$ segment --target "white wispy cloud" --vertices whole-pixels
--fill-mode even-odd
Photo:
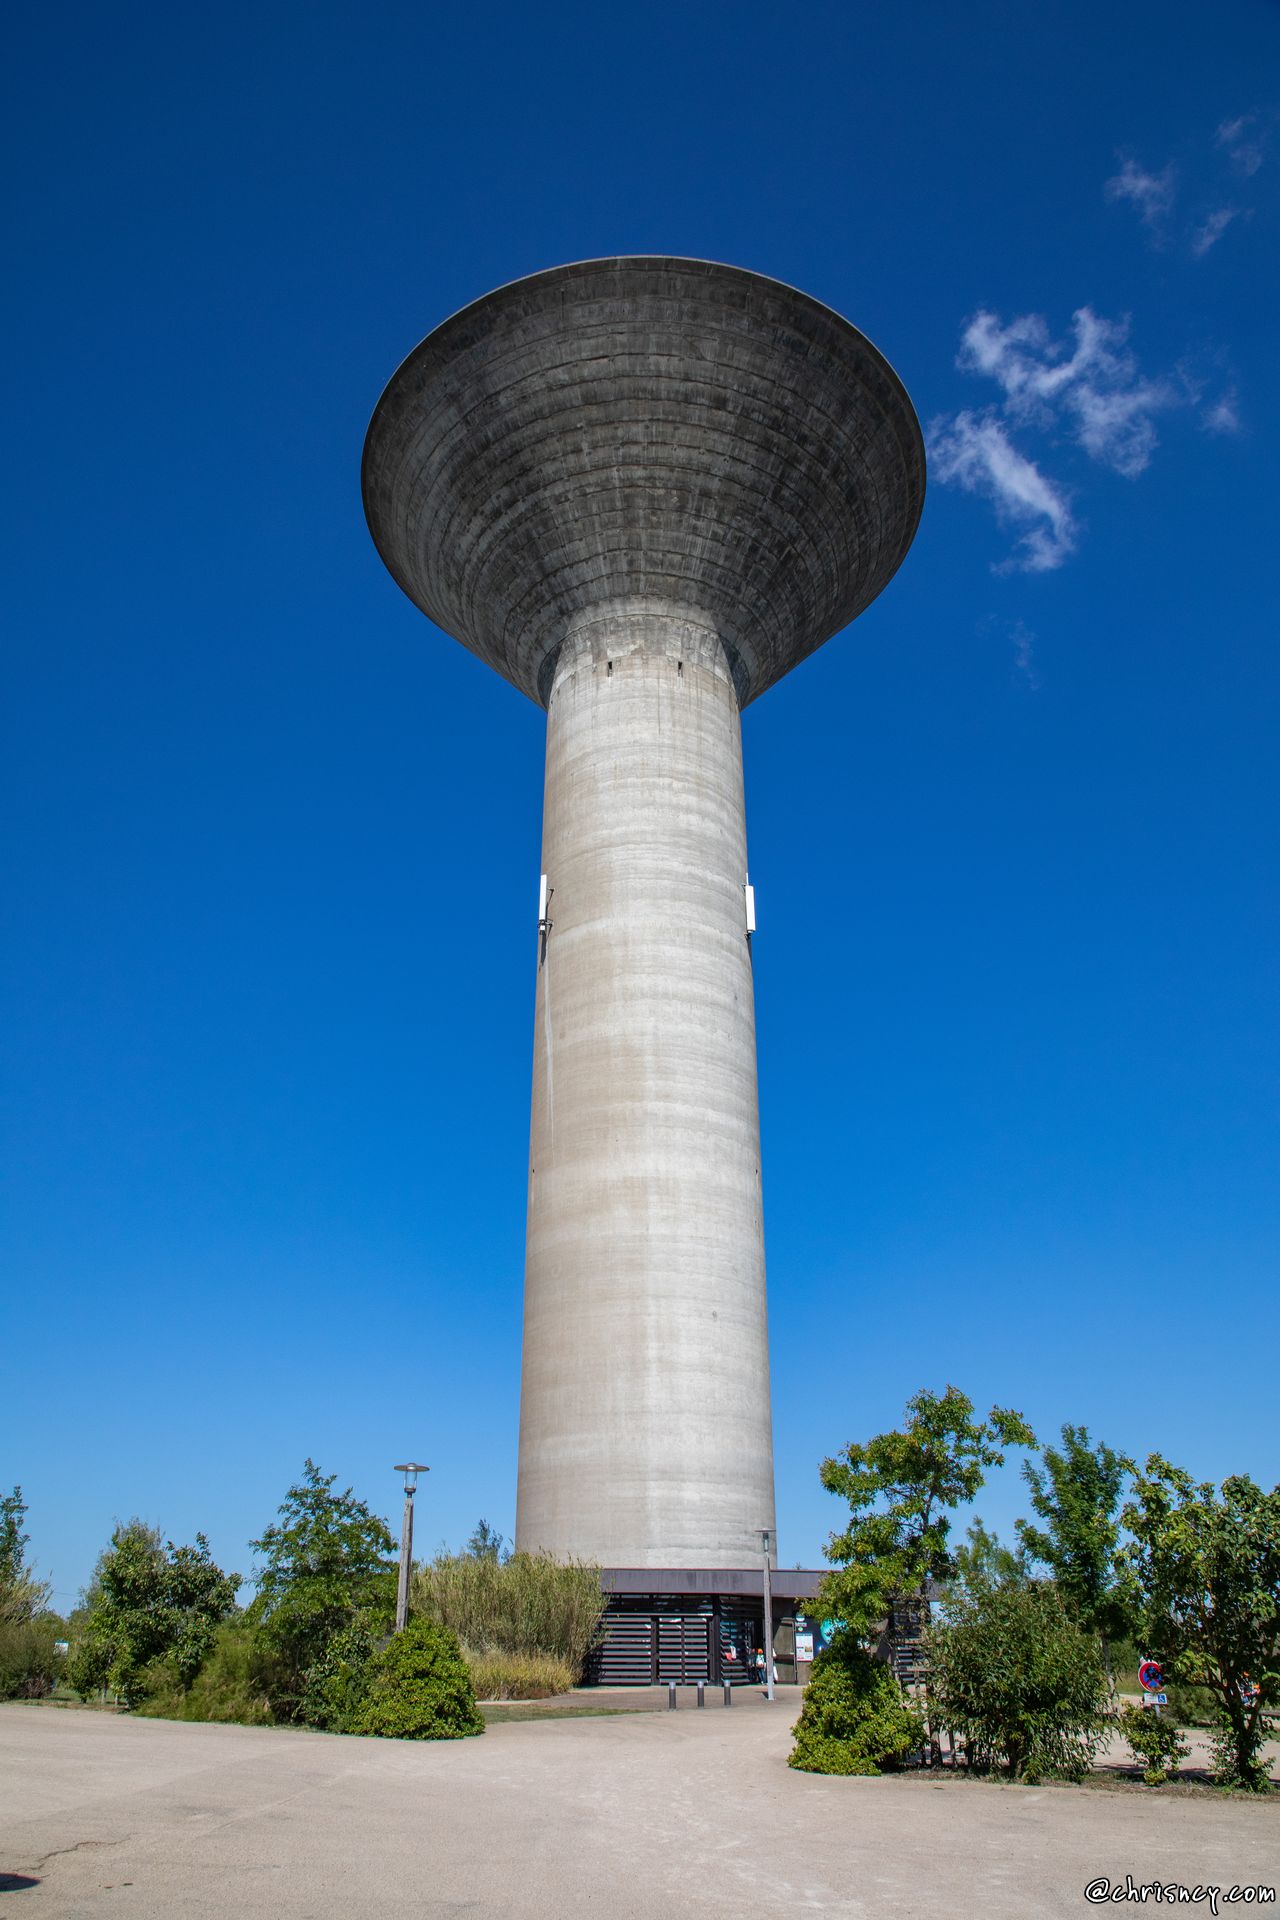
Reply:
[[[1152,229],[1158,229],[1171,212],[1176,194],[1176,171],[1171,161],[1157,173],[1145,169],[1131,155],[1117,155],[1121,162],[1120,171],[1104,183],[1104,194],[1110,200],[1130,202],[1136,207],[1145,224]]]
[[[977,620],[975,631],[984,641],[992,641],[1009,648],[1011,655],[1012,678],[1022,683],[1029,691],[1038,691],[1043,683],[1036,661],[1037,634],[1020,618],[1010,619],[991,613]]]
[[[1226,120],[1219,125],[1215,137],[1215,144],[1226,152],[1233,167],[1244,177],[1250,177],[1260,169],[1265,156],[1265,137],[1258,126],[1258,117],[1252,113]]]
[[[961,369],[993,378],[1005,392],[1004,410],[1008,418],[1064,428],[1090,457],[1132,479],[1146,468],[1157,441],[1154,415],[1180,403],[1180,396],[1168,382],[1145,379],[1128,344],[1128,319],[1109,320],[1084,305],[1073,314],[1071,342],[1054,340],[1043,317],[1033,314],[1016,317],[1006,327],[994,313],[982,309],[965,327],[957,363]]]
[[[1203,222],[1193,231],[1190,242],[1191,252],[1195,258],[1203,257],[1216,243],[1232,222],[1242,217],[1242,210],[1233,206],[1225,206],[1211,212]]]
[[[1201,411],[1201,425],[1210,433],[1229,436],[1239,433],[1242,428],[1238,395],[1234,387],[1229,389]]]
[[[1198,404],[1199,394],[1184,374],[1181,385],[1144,375],[1129,344],[1129,320],[1110,319],[1083,305],[1073,314],[1069,336],[1055,339],[1042,315],[1027,313],[1004,322],[999,314],[981,309],[964,326],[956,363],[960,370],[993,381],[1001,397],[987,406],[937,417],[929,429],[929,452],[935,479],[989,499],[1000,521],[1019,530],[1012,554],[995,570],[1041,572],[1061,567],[1077,546],[1080,532],[1070,490],[1013,440],[1037,432],[1053,441],[1072,440],[1088,458],[1132,480],[1147,468],[1157,443],[1156,418],[1164,410]],[[1225,419],[1213,430],[1227,431]]]
[[[993,407],[978,412],[964,410],[952,416],[942,416],[931,425],[929,437],[931,466],[936,479],[989,499],[1000,521],[1020,529],[1013,553],[998,570],[1040,572],[1059,568],[1076,546],[1077,530],[1067,494],[1012,444]]]
[[[1010,635],[1013,645],[1015,671],[1021,675],[1030,689],[1037,691],[1042,683],[1034,663],[1034,651],[1036,636],[1019,618],[1013,624]]]
[[[1218,353],[1181,361],[1177,368],[1184,404],[1194,410],[1201,428],[1208,433],[1220,436],[1231,436],[1243,431],[1239,391],[1225,356]]]
[[[1104,182],[1104,196],[1111,201],[1126,202],[1136,209],[1155,247],[1162,248],[1175,238],[1195,260],[1204,258],[1234,221],[1250,218],[1250,208],[1225,203],[1213,206],[1213,183],[1202,184],[1198,194],[1192,178],[1192,207],[1199,197],[1201,211],[1182,214],[1175,220],[1175,204],[1180,198],[1180,173],[1172,160],[1157,171],[1142,165],[1132,154],[1118,153],[1120,171]],[[1256,173],[1264,162],[1267,130],[1258,114],[1244,114],[1221,122],[1213,140],[1235,174],[1247,179]],[[1222,183],[1220,179],[1214,198],[1222,198]],[[1204,169],[1195,167],[1193,175]]]

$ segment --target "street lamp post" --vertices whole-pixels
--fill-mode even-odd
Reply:
[[[419,1474],[429,1471],[429,1467],[420,1463],[399,1463],[394,1470],[404,1475],[405,1500],[403,1514],[401,1548],[396,1613],[396,1632],[403,1632],[408,1617],[409,1589],[412,1562],[413,1504]]]
[[[773,1703],[775,1696],[770,1547],[771,1529],[761,1529],[763,1554],[764,1653],[766,1680],[766,1699]]]

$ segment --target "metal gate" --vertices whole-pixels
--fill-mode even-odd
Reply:
[[[715,1623],[709,1614],[673,1615],[656,1615],[657,1660],[655,1678],[660,1681],[674,1680],[683,1683],[711,1680],[712,1676],[710,1631]]]
[[[622,1612],[606,1615],[603,1640],[591,1656],[590,1677],[595,1684],[606,1686],[644,1685],[673,1680],[683,1684],[713,1680],[712,1637],[717,1622],[710,1613],[684,1614]]]
[[[651,1685],[654,1677],[654,1637],[652,1616],[635,1613],[619,1613],[606,1616],[603,1639],[592,1654],[589,1671],[593,1683],[605,1686]]]

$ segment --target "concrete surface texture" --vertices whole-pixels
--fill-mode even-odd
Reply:
[[[890,579],[909,547],[923,503],[924,459],[918,423],[901,383],[867,339],[815,300],[759,276],[705,262],[647,258],[594,261],[533,276],[480,300],[428,336],[392,378],[368,429],[363,482],[369,528],[390,571],[419,608],[548,710],[543,869],[550,899],[539,945],[516,1544],[622,1567],[737,1568],[749,1563],[774,1520],[758,1115],[739,710],[862,610]]]
[[[549,705],[543,847],[551,926],[537,974],[517,1543],[616,1566],[741,1567],[757,1556],[774,1511],[753,992],[744,893],[747,870],[739,710],[726,659],[713,631],[672,615],[622,608],[585,617],[560,651]]]
[[[552,1919],[597,1912],[621,1920],[821,1914],[856,1920],[932,1915],[1018,1920],[1088,1913],[1084,1888],[1105,1875],[1113,1885],[1274,1886],[1280,1878],[1280,1795],[1270,1803],[1052,1787],[1037,1789],[905,1777],[852,1781],[795,1774],[785,1766],[794,1703],[755,1701],[717,1709],[505,1725],[464,1743],[388,1743],[281,1730],[181,1725],[19,1705],[0,1707],[0,1920],[78,1920],[108,1913],[145,1920],[464,1914]]]
[[[380,399],[367,435],[362,476],[366,515],[381,556],[402,588],[433,621],[544,706],[556,652],[576,615],[622,600],[649,599],[682,607],[713,628],[730,654],[744,705],[861,612],[887,583],[908,550],[923,504],[925,459],[917,417],[898,378],[866,336],[819,302],[763,276],[704,261],[625,256],[555,268],[490,293],[437,328],[407,357]]]

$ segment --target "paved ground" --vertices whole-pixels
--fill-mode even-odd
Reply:
[[[464,1743],[421,1744],[349,1739],[286,1730],[184,1725],[13,1703],[0,1709],[0,1920],[111,1915],[180,1919],[273,1916],[350,1920],[381,1914],[680,1920],[685,1916],[977,1916],[1025,1920],[1089,1912],[1083,1888],[1098,1877],[1230,1886],[1280,1884],[1280,1803],[1064,1788],[1033,1789],[906,1777],[848,1781],[795,1774],[784,1765],[793,1705],[739,1697],[733,1708],[505,1724]]]

